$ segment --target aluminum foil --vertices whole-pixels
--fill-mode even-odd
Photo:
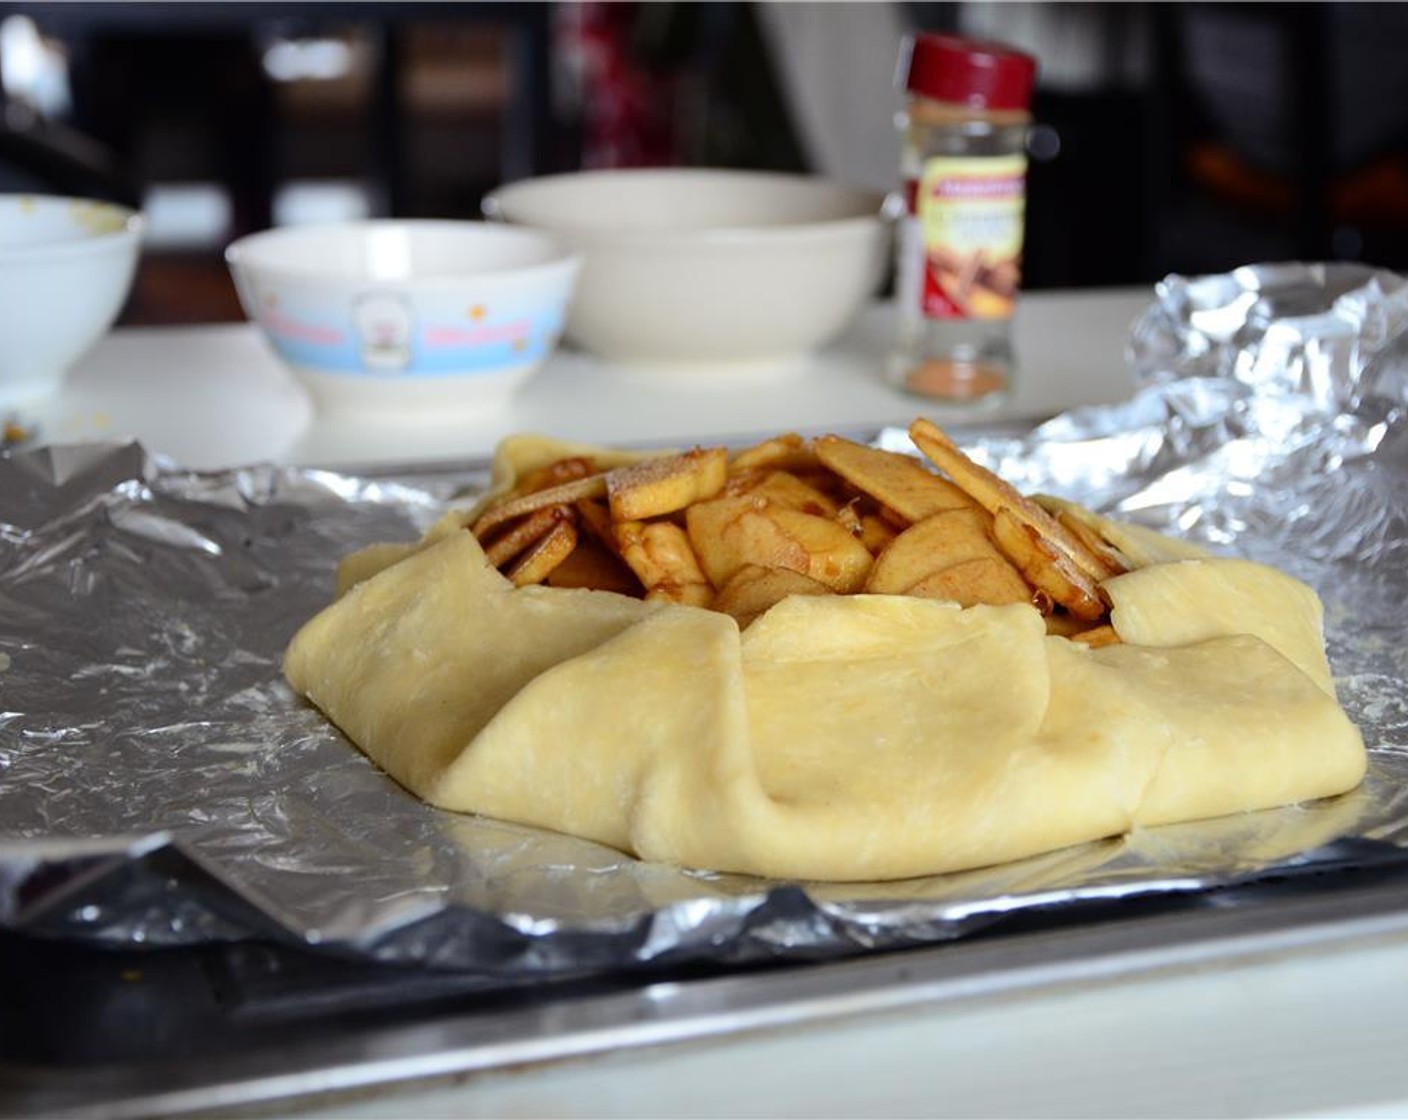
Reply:
[[[1400,277],[1359,269],[1275,265],[1204,279],[1168,278],[1130,339],[1138,391],[1127,405],[1068,413],[1019,438],[969,436],[968,446],[1014,481],[1278,565],[1315,585],[1327,603],[1328,642],[1342,700],[1372,746],[1371,773],[1361,789],[1328,801],[1151,830],[980,871],[878,885],[781,883],[646,864],[581,839],[425,807],[384,776],[282,683],[280,653],[298,625],[328,601],[336,558],[367,541],[408,538],[485,484],[483,464],[375,477],[261,466],[204,475],[154,461],[135,445],[14,450],[0,458],[0,926],[99,943],[169,945],[265,936],[365,957],[475,971],[490,979],[643,967],[659,963],[824,957],[959,937],[1017,911],[1169,892],[1205,891],[1303,871],[1326,872],[1408,859],[1408,572],[1408,450],[1403,339],[1408,291]],[[899,430],[875,434],[882,445],[906,446]]]

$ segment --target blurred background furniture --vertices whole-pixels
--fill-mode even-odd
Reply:
[[[1029,289],[1150,283],[1170,271],[1220,271],[1252,260],[1335,257],[1408,268],[1408,73],[1385,56],[1408,27],[1408,7],[1357,3],[1160,4],[899,2],[883,3],[493,3],[155,3],[0,4],[0,74],[6,103],[0,135],[0,184],[143,200],[152,230],[127,323],[237,319],[240,313],[219,255],[229,239],[265,225],[378,215],[476,217],[483,194],[499,183],[538,173],[586,167],[686,164],[806,171],[888,189],[896,163],[894,66],[903,35],[915,27],[1003,39],[1038,54],[1042,65],[1032,137],[1026,274]]]
[[[381,215],[416,216],[474,212],[480,195],[503,178],[529,175],[548,165],[548,33],[553,10],[549,5],[498,3],[183,3],[0,4],[0,64],[8,105],[22,107],[30,121],[53,120],[85,139],[131,182],[146,205],[151,229],[146,257],[126,322],[203,321],[241,317],[219,253],[235,237],[273,224]],[[66,191],[62,180],[50,176],[51,191]]]

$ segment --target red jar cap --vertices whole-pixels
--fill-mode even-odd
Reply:
[[[900,61],[900,75],[907,90],[926,98],[964,105],[974,109],[1017,110],[1028,108],[1037,68],[1036,60],[1032,56],[1003,44],[930,33],[919,33],[913,37]]]

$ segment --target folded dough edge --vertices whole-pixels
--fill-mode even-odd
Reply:
[[[785,600],[741,635],[728,615],[591,591],[514,587],[489,565],[472,534],[446,522],[407,554],[361,580],[298,631],[285,656],[286,677],[387,773],[429,803],[582,835],[646,858],[711,869],[799,879],[880,880],[939,873],[1003,861],[1152,825],[1336,794],[1357,785],[1366,764],[1362,740],[1332,696],[1314,592],[1271,569],[1241,561],[1202,559],[1156,564],[1110,581],[1115,624],[1128,643],[1094,651],[1046,634],[1038,613],[1027,606],[960,608],[937,601],[885,596],[803,597]],[[1217,606],[1191,622],[1175,614],[1211,600]],[[1267,621],[1259,612],[1290,601],[1298,606]]]

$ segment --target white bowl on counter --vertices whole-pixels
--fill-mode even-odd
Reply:
[[[56,392],[69,368],[106,333],[120,312],[130,290],[140,251],[143,223],[142,215],[122,205],[91,199],[21,194],[0,195],[0,407],[28,403]]]
[[[492,219],[553,234],[583,257],[583,273],[567,327],[568,339],[614,364],[643,371],[686,372],[770,369],[790,364],[838,336],[878,288],[888,261],[889,228],[882,215],[883,195],[808,176],[759,172],[677,169],[590,171],[524,180],[499,187],[486,197],[483,210]]]
[[[242,306],[321,407],[331,410],[374,410],[383,415],[484,407],[500,403],[549,358],[559,342],[579,266],[578,259],[550,235],[478,222],[446,220],[374,220],[268,230],[239,239],[225,251]]]

